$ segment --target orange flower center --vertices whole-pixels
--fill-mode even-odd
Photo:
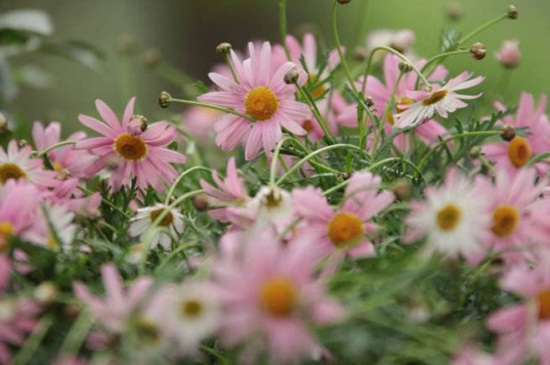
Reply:
[[[203,304],[199,301],[195,299],[189,299],[181,303],[181,312],[184,318],[195,318],[200,316],[203,311]]]
[[[361,218],[354,214],[350,213],[339,213],[331,219],[328,225],[328,235],[333,244],[337,246],[348,243],[352,243],[360,238],[364,232],[363,222],[362,222]]]
[[[0,225],[0,253],[4,252],[8,249],[9,245],[9,240],[14,236],[15,232],[15,230],[12,224],[8,222],[1,222]]]
[[[545,290],[540,292],[536,295],[536,299],[538,306],[538,318],[543,320],[550,319],[550,290]]]
[[[531,146],[529,142],[526,138],[520,136],[516,136],[510,142],[508,148],[508,156],[511,162],[516,168],[520,168],[524,166],[528,162],[532,155],[532,150]]]
[[[277,317],[287,317],[292,314],[297,305],[298,299],[298,294],[295,286],[289,279],[282,277],[275,277],[268,280],[261,286],[259,293],[259,299],[262,310],[271,315]]]
[[[432,93],[428,98],[422,101],[423,106],[427,106],[435,104],[440,101],[444,99],[448,93],[448,91],[444,89],[440,90]]]
[[[509,235],[515,231],[519,223],[520,218],[519,213],[517,208],[513,206],[502,205],[502,206],[497,207],[493,213],[493,219],[492,230],[495,235],[499,237],[505,237]]]
[[[11,163],[5,163],[0,165],[0,181],[3,185],[4,184],[10,179],[15,179],[26,178],[26,174],[25,173],[18,165]]]
[[[404,111],[406,109],[402,109],[397,105],[401,104],[404,104],[409,105],[415,102],[414,101],[414,100],[410,98],[406,97],[402,98],[395,103],[397,104],[395,107],[396,114],[398,114]],[[394,124],[394,116],[391,110],[388,110],[387,117],[388,122],[392,127]]]
[[[147,144],[143,141],[141,137],[137,136],[133,136],[128,133],[121,133],[115,140],[114,147],[116,152],[122,157],[127,160],[132,161],[138,161],[143,159],[147,156],[148,152],[148,148]]]
[[[316,99],[320,97],[324,94],[327,89],[326,88],[323,84],[321,84],[310,91],[312,96]],[[309,75],[309,79],[311,84],[314,84],[318,82],[317,75],[313,73]]]
[[[173,220],[173,216],[171,212],[167,210],[167,212],[158,224],[159,226],[163,227],[167,227],[171,224]],[[161,208],[162,209],[157,209],[150,212],[150,218],[152,222],[156,222],[157,218],[166,210]]]
[[[436,219],[438,228],[444,231],[450,231],[456,228],[460,222],[462,213],[460,209],[456,205],[452,204],[448,204],[442,209],[437,213],[437,217]]]
[[[309,133],[313,131],[314,129],[314,123],[313,121],[308,119],[302,122],[302,128],[307,132]]]
[[[267,87],[256,87],[248,92],[245,97],[245,103],[246,113],[258,121],[264,121],[269,119],[277,112],[279,105],[279,100],[273,91]]]

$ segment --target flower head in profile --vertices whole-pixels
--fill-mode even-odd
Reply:
[[[495,55],[495,57],[502,66],[506,68],[514,68],[518,66],[521,60],[521,53],[519,49],[519,41],[515,40],[507,40],[503,42],[503,43],[500,49]]]
[[[452,79],[451,79],[444,85],[432,84],[431,91],[411,91],[408,96],[416,101],[410,104],[408,103],[399,104],[398,107],[404,111],[396,115],[395,127],[400,128],[414,127],[427,121],[436,113],[443,118],[447,118],[449,113],[456,111],[458,109],[468,106],[463,100],[475,99],[480,97],[482,93],[475,95],[468,95],[458,94],[457,91],[473,87],[481,83],[485,77],[479,76],[470,80],[472,73],[468,72],[464,72]]]
[[[485,257],[486,249],[482,246],[489,236],[491,216],[489,209],[490,202],[485,191],[481,190],[479,184],[475,184],[462,175],[455,169],[450,169],[446,176],[444,185],[438,188],[433,186],[427,187],[424,192],[425,201],[414,201],[410,203],[411,212],[405,221],[409,229],[405,236],[405,242],[410,243],[427,236],[427,242],[426,251],[431,252],[435,251],[451,258],[455,258],[460,255],[464,256],[470,264],[475,265]]]
[[[235,53],[231,51],[232,66],[235,70],[237,81],[216,73],[210,73],[209,77],[221,90],[200,95],[198,101],[233,109],[247,118],[234,114],[226,114],[215,124],[214,129],[217,134],[215,143],[225,151],[233,150],[241,143],[245,148],[245,159],[250,160],[257,156],[263,148],[267,155],[271,155],[271,151],[282,138],[282,127],[295,135],[305,135],[306,131],[298,124],[309,112],[308,106],[295,100],[294,95],[297,87],[284,83],[284,76],[296,66],[292,63],[288,62],[280,66],[275,72],[271,71],[272,60],[271,45],[265,41],[259,51],[253,43],[249,43],[249,50],[250,58],[242,62]]]
[[[163,183],[171,183],[177,176],[177,172],[171,164],[186,162],[186,157],[178,152],[168,149],[168,145],[173,142],[176,136],[176,128],[163,121],[147,125],[140,116],[133,116],[133,110],[135,98],[132,98],[127,105],[121,123],[109,106],[100,100],[96,100],[96,106],[99,113],[105,122],[100,121],[92,117],[84,115],[78,116],[81,123],[103,135],[102,137],[96,137],[80,140],[74,148],[88,150],[99,157],[88,169],[86,173],[97,173],[103,168],[108,160],[117,161],[117,166],[109,178],[108,183],[113,191],[117,191],[123,186],[130,186],[134,177],[136,181],[136,186],[141,189],[145,189],[150,186],[158,190],[163,190]]]

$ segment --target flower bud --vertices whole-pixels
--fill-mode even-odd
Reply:
[[[482,157],[482,150],[480,146],[475,146],[470,149],[469,154],[470,158],[474,159],[478,159],[481,155]]]
[[[145,65],[149,67],[153,68],[159,65],[161,61],[161,54],[159,50],[155,49],[152,48],[145,51],[142,56],[142,59]]]
[[[105,170],[106,170],[110,172],[117,170],[120,165],[120,161],[119,157],[115,156],[110,156],[106,158],[104,166]]]
[[[374,105],[374,99],[372,97],[368,96],[366,98],[365,96],[364,102],[366,106],[370,108],[371,107]]]
[[[8,130],[8,123],[7,118],[3,115],[5,114],[0,113],[0,133],[2,133]]]
[[[158,101],[159,104],[161,108],[167,108],[170,104],[171,99],[171,95],[167,92],[163,91],[160,95]]]
[[[44,304],[51,304],[57,299],[59,292],[56,286],[52,282],[46,281],[35,288],[33,293],[35,298],[40,302]]]
[[[148,126],[148,122],[146,118],[142,115],[132,115],[131,119],[130,120],[130,129],[134,128],[139,129],[140,132],[144,132],[146,131]]]
[[[192,205],[195,209],[196,210],[200,212],[203,212],[207,210],[209,205],[208,202],[207,196],[204,194],[199,194],[192,199]]]
[[[495,55],[496,59],[500,62],[503,67],[511,69],[516,67],[519,65],[521,58],[521,54],[519,48],[519,42],[516,40],[505,40],[498,52]]]
[[[135,36],[131,34],[122,34],[117,38],[116,43],[116,50],[121,53],[124,54],[130,54],[134,53],[136,49],[137,43]]]
[[[502,128],[501,138],[505,141],[511,141],[515,138],[516,134],[515,128],[513,126],[506,124],[508,125],[504,125]]]
[[[413,70],[413,66],[408,62],[402,61],[398,64],[398,68],[401,73],[407,73],[412,71]]]
[[[19,148],[23,148],[29,145],[29,142],[27,140],[23,139],[19,140],[18,141],[18,146]]]
[[[462,15],[463,13],[462,8],[458,2],[451,2],[447,7],[447,14],[450,19],[455,20],[459,19]]]
[[[284,82],[287,84],[293,84],[297,82],[299,78],[299,73],[297,69],[295,68],[293,68],[284,75]]]
[[[482,60],[486,55],[487,51],[484,44],[480,42],[477,42],[472,45],[470,49],[470,53],[474,59],[478,60]]]
[[[397,199],[403,200],[408,198],[410,196],[411,190],[411,186],[410,182],[405,179],[398,179],[393,183],[391,187],[391,191],[393,192]]]
[[[220,43],[216,48],[216,52],[222,55],[224,55],[229,54],[232,48],[232,46],[230,43],[224,42],[225,43]]]
[[[359,61],[363,61],[367,59],[369,55],[368,50],[364,47],[360,46],[356,46],[358,47],[355,47],[353,55],[354,59],[355,59]]]
[[[508,8],[507,13],[509,19],[513,19],[514,20],[518,18],[519,14],[517,9],[514,5],[510,5]]]
[[[336,0],[339,2],[337,3],[343,4],[347,4],[351,2],[351,0]]]

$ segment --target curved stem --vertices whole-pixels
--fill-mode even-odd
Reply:
[[[41,157],[45,155],[49,152],[57,148],[68,145],[74,145],[78,142],[76,141],[66,140],[68,141],[62,141],[48,147],[40,151],[35,151],[36,155],[36,157]]]
[[[334,144],[335,142],[334,138],[333,138],[328,129],[326,122],[321,115],[315,102],[311,94],[306,89],[299,85],[297,81],[294,84],[300,92],[303,98],[307,100],[311,107],[314,115],[322,129],[324,133],[324,137],[323,138],[327,144]]]
[[[443,59],[449,56],[463,54],[469,54],[471,50],[455,50],[457,51],[452,51],[439,54],[427,60],[423,67],[421,68],[421,72],[425,72],[432,63],[438,60]]]
[[[349,67],[345,58],[344,57],[341,47],[337,25],[336,16],[336,10],[338,6],[338,1],[334,0],[332,12],[332,28],[338,54],[342,65],[344,69],[344,72],[354,92],[354,93],[358,94],[358,91],[353,80]]]
[[[207,171],[211,173],[211,169],[201,166],[194,166],[182,172],[171,186],[167,194],[165,201],[165,205],[168,205],[170,199],[174,192],[176,187],[183,178],[184,177],[188,174],[194,171],[200,170]]]
[[[221,107],[216,105],[189,100],[181,99],[177,99],[170,97],[168,101],[171,102],[175,102],[183,104],[201,107],[207,108],[220,111],[226,113],[233,114],[239,116],[252,122],[256,122],[254,119],[233,109],[229,108]]]
[[[276,147],[273,154],[271,163],[270,174],[269,185],[271,186],[275,185],[275,180],[276,168],[278,159],[280,152],[281,149],[284,143],[290,139],[294,138],[290,136],[286,136],[280,141],[279,142]]]
[[[363,150],[354,145],[348,144],[336,144],[334,145],[327,146],[310,153],[299,161],[288,170],[283,176],[279,178],[275,184],[278,185],[289,176],[297,170],[309,160],[315,156],[321,153],[331,150],[341,148],[349,148],[361,151]]]
[[[486,23],[475,29],[460,39],[458,43],[461,45],[472,38],[479,33],[490,27],[495,24],[503,20],[508,18],[508,14],[506,13]]]

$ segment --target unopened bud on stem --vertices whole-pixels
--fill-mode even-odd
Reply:
[[[284,82],[287,84],[293,84],[297,82],[299,77],[299,73],[297,69],[293,68],[284,75]]]
[[[508,8],[507,12],[508,16],[509,19],[513,19],[514,20],[518,18],[519,14],[517,9],[514,5],[510,5]]]
[[[408,62],[402,61],[398,64],[399,71],[403,73],[407,73],[412,71],[413,70],[413,66]]]
[[[158,101],[159,104],[161,108],[166,108],[170,105],[171,99],[171,95],[167,92],[163,91],[160,95]]]
[[[501,138],[505,141],[512,141],[516,136],[516,131],[514,127],[508,124],[507,124],[502,127],[502,129]]]
[[[484,44],[480,42],[477,42],[472,45],[470,49],[470,53],[474,59],[479,60],[481,60],[486,57],[487,51]]]
[[[216,52],[222,55],[230,54],[228,53],[232,50],[232,46],[230,43],[224,42],[222,43],[220,43],[216,48]]]

